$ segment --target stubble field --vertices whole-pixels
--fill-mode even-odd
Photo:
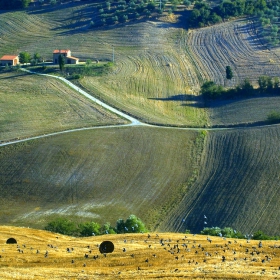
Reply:
[[[169,233],[133,234],[109,235],[84,238],[73,238],[43,231],[24,228],[6,227],[1,226],[0,230],[1,266],[0,277],[6,279],[117,279],[214,279],[279,279],[279,272],[280,246],[279,241],[263,241],[260,249],[258,241],[235,240],[216,237],[211,237],[211,243],[207,240],[207,236],[191,235]],[[100,254],[98,247],[104,240],[109,240],[114,243],[115,248],[114,253]],[[6,240],[11,237],[15,238],[19,244],[5,244]]]

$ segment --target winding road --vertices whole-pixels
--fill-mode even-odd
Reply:
[[[55,78],[60,80],[87,98],[106,109],[129,121],[129,124],[108,125],[102,126],[96,126],[83,128],[79,128],[67,130],[31,137],[14,140],[9,141],[0,143],[0,147],[27,141],[32,140],[53,136],[68,133],[79,131],[97,129],[110,128],[121,127],[138,126],[142,126],[162,128],[166,128],[186,130],[193,130],[197,131],[204,130],[224,130],[237,129],[242,129],[242,127],[238,127],[232,128],[234,127],[206,128],[193,128],[181,127],[165,126],[153,125],[144,123],[129,115],[111,106],[92,96],[77,86],[66,79],[62,77],[46,74],[34,72],[20,67],[20,70],[33,74]],[[247,129],[249,127],[243,127],[243,129]],[[265,126],[270,126],[269,124]]]

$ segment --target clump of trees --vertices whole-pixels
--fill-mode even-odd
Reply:
[[[34,53],[32,57],[31,54],[27,52],[20,52],[19,55],[19,62],[23,64],[30,63],[32,64],[30,65],[36,65],[40,62],[42,62],[42,57],[38,54],[40,53]]]
[[[20,9],[28,7],[28,6],[31,1],[32,0],[8,0],[10,1],[4,0],[0,0],[0,9],[3,10]]]
[[[139,218],[134,215],[130,215],[126,220],[120,219],[116,222],[116,226],[114,227],[108,222],[102,225],[95,222],[86,222],[78,224],[66,218],[59,217],[48,223],[44,230],[46,230],[67,235],[84,237],[89,236],[107,234],[134,233],[146,232],[148,231],[145,225]]]
[[[278,77],[260,76],[258,80],[258,88],[254,88],[249,79],[246,79],[240,84],[234,88],[228,89],[220,85],[218,85],[212,81],[205,81],[201,87],[200,93],[207,99],[221,99],[237,97],[245,97],[252,96],[260,94],[280,94],[279,79]]]
[[[278,240],[280,237],[278,236],[270,236],[266,234],[259,230],[260,231],[257,231],[251,235],[247,234],[243,234],[239,231],[233,229],[229,227],[222,228],[216,227],[205,227],[201,232],[201,234],[206,235],[214,236],[218,236],[230,238],[244,239],[248,239],[249,238],[255,240]]]
[[[280,0],[227,0],[214,7],[210,7],[206,2],[199,1],[195,1],[194,7],[189,18],[187,20],[190,27],[202,27],[215,24],[223,21],[228,19],[232,17],[249,16],[254,16],[258,18],[260,23],[262,27],[261,34],[267,43],[273,46],[279,45],[279,33],[278,20],[280,16]]]

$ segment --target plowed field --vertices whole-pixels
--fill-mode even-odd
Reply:
[[[277,126],[258,129],[246,129],[231,131],[210,132],[205,152],[204,163],[201,167],[199,178],[185,197],[172,214],[166,218],[167,226],[161,228],[167,230],[175,229],[180,231],[188,228],[192,228],[198,231],[205,227],[203,215],[208,216],[207,226],[230,226],[240,230],[245,233],[251,233],[260,229],[268,231],[272,234],[278,234],[280,230],[279,216],[280,188],[279,182],[280,152],[279,146],[280,134],[280,128]],[[182,222],[184,218],[186,222]]]
[[[140,216],[151,228],[155,228],[163,219],[168,212],[187,191],[190,184],[195,178],[203,146],[203,138],[200,142],[200,132],[177,131],[172,129],[140,128],[128,128],[102,129],[74,133],[2,147],[0,157],[1,166],[0,177],[1,206],[0,215],[1,223],[41,226],[54,216],[60,214],[79,220],[83,219],[114,222],[120,218],[128,216],[133,213]]]

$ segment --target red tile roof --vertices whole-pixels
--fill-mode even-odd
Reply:
[[[19,57],[16,55],[5,55],[3,56],[2,56],[0,60],[13,60]]]
[[[68,49],[66,50],[54,50],[53,53],[67,53],[71,50]]]

